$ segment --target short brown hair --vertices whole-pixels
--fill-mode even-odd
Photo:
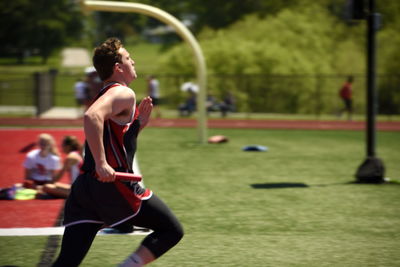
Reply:
[[[105,80],[109,78],[113,73],[113,68],[116,62],[122,63],[121,55],[118,50],[123,47],[122,42],[117,38],[112,37],[108,39],[102,44],[95,48],[93,58],[93,64],[101,80]]]
[[[63,147],[64,146],[68,146],[70,149],[70,151],[81,151],[82,147],[80,143],[77,138],[78,137],[72,136],[65,136],[62,142]]]

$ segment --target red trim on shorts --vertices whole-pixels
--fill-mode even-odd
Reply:
[[[122,183],[116,180],[115,184],[118,190],[130,205],[135,213],[140,209],[141,204],[142,200],[148,199],[151,195],[152,194],[151,190],[147,189],[144,190],[146,191],[142,194],[138,195],[133,192],[126,186]]]
[[[118,190],[122,195],[125,199],[130,205],[135,213],[138,211],[141,205],[141,199],[136,196],[131,190],[122,183],[118,181],[116,181],[115,184]]]

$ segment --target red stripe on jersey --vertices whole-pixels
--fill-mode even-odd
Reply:
[[[124,139],[124,131],[125,125],[119,125],[114,122],[110,120],[109,119],[110,131],[110,145],[112,145],[114,157],[116,157],[116,161],[120,163],[118,167],[122,167],[126,169],[128,168],[128,165],[126,161],[126,150],[125,152],[123,137]]]
[[[124,135],[129,129],[131,125],[136,119],[138,119],[139,114],[140,114],[138,109],[139,108],[135,107],[135,112],[133,117],[131,121],[132,122],[127,123],[124,127],[123,131]]]
[[[118,181],[116,181],[115,184],[118,190],[129,204],[132,208],[134,212],[137,212],[139,209],[141,205],[141,198],[140,198],[126,186],[122,183]]]
[[[139,113],[140,115],[138,108],[135,108],[135,112],[134,117],[132,121],[132,122],[136,120],[137,118],[138,120]]]
[[[119,164],[116,158],[115,157],[114,152],[112,150],[111,145],[109,142],[105,148],[105,151],[107,162],[110,166],[114,168],[118,168],[119,166]]]
[[[110,119],[104,122],[104,131],[107,132],[107,142],[105,142],[105,152],[108,164],[114,168],[122,168],[128,170],[129,166],[130,166],[127,162],[127,157],[125,148],[124,143],[124,135],[129,129],[131,125],[139,116],[139,112],[137,108],[135,108],[135,112],[132,117],[132,121],[126,124],[121,125],[111,120]],[[96,96],[96,100],[102,96],[106,92],[110,89],[114,87],[121,86],[120,84],[114,83],[103,88],[100,93]]]

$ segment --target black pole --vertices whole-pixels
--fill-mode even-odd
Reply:
[[[375,0],[369,0],[367,19],[367,123],[366,127],[367,143],[367,158],[359,167],[356,174],[357,182],[364,183],[380,183],[384,182],[384,166],[383,161],[376,157],[376,153],[375,149],[376,143],[376,134],[375,119],[377,107],[376,102],[376,32],[379,27],[379,14],[375,12]]]
[[[376,153],[375,151],[376,141],[375,129],[376,103],[375,98],[376,100],[376,40],[375,35],[377,28],[378,16],[375,12],[375,5],[374,0],[369,0],[369,13],[367,17],[367,107],[367,157],[375,157]]]

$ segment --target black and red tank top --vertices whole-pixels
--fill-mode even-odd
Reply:
[[[136,109],[129,123],[124,124],[120,124],[110,119],[104,121],[104,130],[103,137],[104,151],[105,149],[107,163],[117,171],[133,173],[132,165],[134,156],[136,151],[137,138],[140,127],[140,123],[138,119],[139,114],[138,109]],[[95,162],[87,142],[85,142],[84,162],[82,166],[82,172],[91,172],[95,170]],[[93,102],[98,101],[102,101],[101,96],[106,92],[112,88],[121,85],[117,83],[113,83],[105,86],[95,98]]]

